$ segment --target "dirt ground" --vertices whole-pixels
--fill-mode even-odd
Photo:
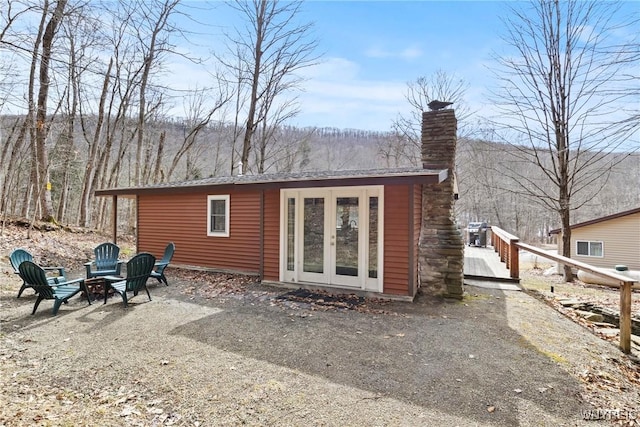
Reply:
[[[29,289],[16,300],[20,282],[9,266],[8,255],[15,246],[29,249],[40,263],[65,265],[73,278],[83,276],[82,263],[90,258],[92,248],[107,238],[88,233],[33,232],[28,240],[21,228],[9,227],[0,238],[0,426],[92,426],[229,425],[279,426],[570,425],[640,425],[640,370],[636,360],[621,353],[615,345],[545,303],[542,289],[537,298],[526,292],[466,287],[464,301],[442,301],[420,297],[413,303],[358,298],[350,295],[307,294],[257,284],[254,277],[166,269],[170,287],[150,280],[151,302],[144,293],[133,298],[126,310],[118,297],[90,304],[78,296],[52,317],[50,302],[43,302],[34,316],[30,315],[35,298]],[[536,270],[522,282],[541,287]],[[125,253],[133,254],[133,241],[119,242]]]

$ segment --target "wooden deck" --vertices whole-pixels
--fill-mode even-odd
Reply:
[[[514,279],[510,277],[510,273],[505,264],[501,262],[499,256],[492,247],[475,247],[465,246],[464,261],[464,273],[465,283],[472,281],[482,281],[512,283],[519,283],[519,279]]]

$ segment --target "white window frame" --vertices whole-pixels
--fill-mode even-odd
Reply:
[[[214,237],[229,237],[230,233],[230,195],[208,195],[207,198],[207,236]],[[218,201],[220,200],[225,201],[225,231],[211,231],[211,202],[215,200]]]
[[[604,242],[602,241],[580,240],[576,240],[576,256],[593,257],[600,258],[604,258]],[[591,244],[594,243],[600,244],[601,248],[601,251],[602,255],[592,255],[591,252]],[[578,244],[581,243],[587,243],[588,245],[588,254],[582,254],[578,253]]]

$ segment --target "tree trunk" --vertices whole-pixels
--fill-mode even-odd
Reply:
[[[10,196],[15,200],[19,197],[25,195],[15,192],[16,188],[20,188],[17,184],[21,170],[20,166],[24,164],[19,159],[25,142],[28,124],[28,120],[26,117],[21,125],[17,135],[13,144],[10,143],[17,127],[19,123],[17,119],[8,137],[6,137],[1,159],[0,164],[6,165],[6,171],[2,183],[0,183],[2,187],[2,194],[0,198],[0,211],[6,213],[10,212],[9,207]],[[6,153],[11,145],[11,151],[7,160]],[[23,209],[25,205],[21,205]]]
[[[152,179],[154,183],[163,182],[162,175],[162,160],[164,156],[164,146],[166,138],[166,132],[167,131],[163,130],[160,135],[159,142],[157,149],[155,166],[154,169]]]
[[[160,13],[157,20],[154,24],[149,43],[147,54],[144,59],[140,82],[137,133],[136,159],[135,170],[135,185],[140,185],[142,177],[142,166],[148,167],[148,165],[142,165],[143,157],[142,151],[144,142],[146,117],[148,108],[146,99],[149,81],[150,81],[152,68],[156,61],[159,52],[162,48],[162,40],[157,40],[164,29],[173,10],[179,2],[175,0],[169,0],[162,5]]]
[[[562,256],[571,257],[571,239],[570,216],[570,210],[568,204],[565,202],[564,206],[560,209],[559,214],[561,218],[562,228]],[[566,282],[573,282],[573,274],[570,266],[565,265],[563,269],[563,277]]]
[[[112,56],[106,71],[97,114],[97,121],[95,130],[92,138],[89,144],[89,151],[83,179],[83,186],[80,203],[80,217],[79,224],[84,227],[88,227],[89,223],[91,208],[91,199],[93,178],[96,172],[96,163],[98,155],[98,149],[101,138],[102,130],[105,119],[105,107],[109,86],[111,73],[114,61]]]
[[[73,131],[74,125],[74,113],[70,113],[68,121],[68,128],[66,134],[61,137],[65,140],[61,143],[62,167],[62,172],[61,189],[56,216],[61,223],[70,222],[65,219],[69,196],[70,178],[72,167],[74,147]]]
[[[35,150],[36,158],[37,178],[36,183],[39,187],[37,193],[41,194],[40,199],[42,211],[42,220],[55,222],[49,177],[49,169],[48,158],[46,148],[46,142],[48,131],[48,127],[46,123],[47,105],[49,90],[49,68],[52,51],[53,41],[58,25],[62,19],[67,0],[59,0],[57,4],[52,17],[47,24],[42,40],[42,52],[40,64],[40,69],[39,82],[40,86],[38,94],[36,116],[36,145]]]
[[[261,0],[259,6],[260,9],[256,17],[256,27],[255,60],[251,78],[251,91],[249,109],[246,122],[241,160],[243,169],[248,171],[248,164],[249,156],[253,134],[255,130],[255,120],[258,97],[258,92],[259,80],[261,75],[260,71],[262,60],[262,53],[263,55],[262,44],[264,35],[263,32],[265,12],[267,4],[267,0]]]
[[[36,140],[34,127],[35,105],[34,96],[37,64],[40,56],[40,46],[45,26],[46,18],[49,7],[49,2],[45,1],[43,5],[43,9],[37,35],[34,41],[31,59],[28,89],[28,109],[25,121],[24,133],[21,132],[22,136],[26,138],[27,130],[30,140],[30,146],[32,154],[32,160],[30,176],[30,184],[25,192],[22,207],[21,214],[24,218],[29,216],[30,207],[33,200],[33,186],[38,180],[37,162],[35,146],[35,140]]]

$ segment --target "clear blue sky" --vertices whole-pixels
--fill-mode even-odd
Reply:
[[[446,1],[314,1],[306,3],[305,8],[314,21],[321,48],[325,53],[325,63],[317,67],[317,77],[307,82],[307,91],[301,98],[303,112],[299,118],[301,124],[312,123],[317,119],[318,124],[343,128],[349,127],[376,130],[389,130],[392,121],[401,112],[406,112],[409,107],[405,98],[408,82],[422,76],[431,76],[439,69],[465,79],[471,86],[482,85],[486,71],[484,64],[499,41],[495,30],[499,22],[498,14],[502,7],[496,2]],[[470,96],[477,91],[475,87],[470,87]]]
[[[503,49],[504,45],[499,36],[504,29],[500,19],[508,14],[505,2],[489,1],[424,1],[304,1],[301,21],[314,21],[314,33],[319,43],[318,53],[323,53],[321,64],[305,70],[305,90],[299,97],[301,113],[290,123],[299,126],[311,126],[364,129],[386,131],[399,113],[406,113],[409,108],[405,96],[408,82],[422,76],[429,77],[439,69],[463,79],[469,84],[467,99],[472,109],[481,110],[487,87],[490,83],[487,66],[491,64],[491,53]],[[234,25],[223,3],[215,2],[205,7],[203,2],[186,2],[200,9],[198,18],[214,26]],[[631,1],[624,6],[631,11],[640,12],[640,1]],[[215,48],[217,42],[203,37],[201,43]],[[179,69],[175,75],[186,76]]]

